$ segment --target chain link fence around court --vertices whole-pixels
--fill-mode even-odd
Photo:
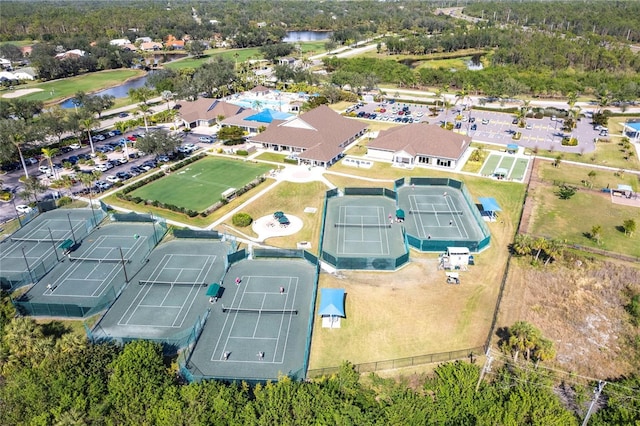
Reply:
[[[462,194],[468,208],[472,215],[475,222],[481,230],[482,236],[479,240],[446,240],[424,239],[408,234],[407,239],[409,245],[423,252],[446,252],[448,247],[466,247],[472,252],[479,252],[489,246],[490,242],[490,231],[479,210],[475,204],[471,195],[463,182],[454,179],[444,178],[412,177],[409,181],[409,185],[414,186],[439,186],[448,187],[459,190]],[[403,178],[394,182],[395,194],[400,187],[405,186],[406,180]]]
[[[482,346],[474,348],[445,352],[422,355],[397,359],[357,364],[353,364],[356,372],[361,373],[390,370],[443,362],[465,359],[469,359],[473,360],[484,353],[486,349]],[[339,372],[340,367],[327,367],[325,368],[315,369],[307,371],[307,378],[318,378],[324,376],[328,376]]]
[[[302,381],[306,379],[309,359],[313,326],[313,318],[316,301],[320,268],[320,263],[318,258],[311,253],[303,249],[276,249],[254,248],[252,251],[253,258],[278,258],[303,259],[315,266],[316,270],[314,276],[312,295],[309,310],[310,314],[308,324],[305,342],[304,362],[300,369],[287,372],[287,376],[293,380]],[[191,383],[206,380],[220,379],[218,377],[210,376],[203,373],[190,359],[196,344],[191,344],[178,355],[178,363],[181,376],[187,381]],[[252,384],[265,383],[266,379],[262,378],[243,377],[243,381]]]
[[[30,263],[25,257],[24,263],[27,270],[21,273],[13,274],[3,274],[0,277],[0,289],[10,292],[20,287],[38,282],[57,265],[63,256],[55,255],[59,245],[59,241],[50,242],[45,239],[40,242],[42,244],[51,244],[51,255],[46,258],[34,263]],[[106,216],[102,211],[98,210],[92,214],[92,216],[84,221],[84,233],[77,236],[83,238],[84,236],[89,235]],[[12,234],[3,243],[8,244],[14,237],[19,239],[13,243],[20,243],[19,236],[17,236],[27,223],[23,222],[21,227]],[[32,219],[39,215],[36,212],[31,218]]]
[[[152,341],[161,345],[165,356],[169,356],[177,354],[181,349],[185,349],[182,353],[190,353],[202,332],[210,314],[210,309],[207,309],[203,314],[198,317],[192,326],[187,329],[178,332],[174,335],[161,338],[150,338],[138,335],[112,336],[103,329],[99,322],[91,329],[85,322],[84,326],[89,340],[93,343],[111,342],[123,345],[133,341],[142,340]]]
[[[385,270],[392,271],[397,269],[409,261],[409,241],[403,229],[402,237],[403,235],[404,253],[397,257],[365,256],[356,256],[334,255],[328,252],[323,249],[320,256],[322,260],[328,263],[337,269],[352,270]],[[379,188],[373,188],[345,187],[342,193],[335,188],[326,192],[323,210],[323,214],[320,243],[320,248],[324,247],[325,228],[328,214],[328,205],[329,199],[340,196],[342,194],[346,196],[381,196],[393,200],[397,208],[397,201],[396,192],[390,189],[378,187]]]

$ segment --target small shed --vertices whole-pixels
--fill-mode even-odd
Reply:
[[[469,265],[469,261],[470,253],[469,249],[466,247],[447,247],[447,254],[449,265],[453,266],[451,267],[465,266]]]
[[[405,219],[405,211],[402,209],[397,209],[396,212],[396,218],[398,222],[403,222]]]
[[[322,328],[340,328],[340,319],[345,317],[344,303],[345,295],[344,289],[324,288],[321,291],[321,296],[320,307],[318,313],[322,318]]]
[[[496,168],[493,174],[494,176],[495,177],[500,180],[505,178],[508,175],[509,171],[508,169],[504,168]]]

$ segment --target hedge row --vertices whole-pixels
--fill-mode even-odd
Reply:
[[[122,192],[118,192],[116,195],[117,198],[130,202],[138,204],[142,204],[185,214],[190,217],[194,217],[198,215],[198,212],[193,210],[187,209],[183,207],[172,205],[174,204],[163,203],[156,200],[145,200],[140,197],[136,197],[126,194]]]

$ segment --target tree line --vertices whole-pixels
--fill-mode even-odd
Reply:
[[[579,409],[570,411],[556,394],[558,384],[547,370],[537,369],[528,361],[508,362],[494,368],[486,381],[479,382],[481,366],[465,362],[456,362],[439,365],[431,376],[387,379],[372,375],[363,378],[345,361],[337,374],[303,382],[295,382],[283,376],[277,381],[252,386],[244,382],[228,383],[217,381],[186,383],[181,380],[174,359],[163,358],[161,346],[140,340],[122,347],[111,344],[91,344],[59,323],[38,324],[29,317],[16,317],[7,294],[3,292],[0,313],[0,423],[6,425],[47,424],[65,425],[140,424],[178,425],[219,424],[293,425],[318,424],[398,425],[413,424],[441,425],[488,424],[576,425],[585,412],[588,400],[578,400]],[[632,423],[639,420],[639,400],[632,396],[640,384],[638,377],[630,377],[605,390],[605,405],[590,420],[593,425]],[[525,352],[532,341],[540,341],[529,327],[522,326],[514,332],[513,345]],[[574,391],[584,394],[591,387],[575,384]]]

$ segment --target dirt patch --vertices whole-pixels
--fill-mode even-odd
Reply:
[[[558,368],[584,375],[603,378],[620,376],[635,371],[634,362],[629,345],[635,331],[629,322],[624,307],[627,302],[624,289],[629,285],[640,291],[640,270],[629,266],[599,261],[573,261],[547,268],[533,268],[523,258],[512,263],[502,303],[497,327],[507,327],[519,320],[528,321],[540,329],[544,336],[554,341],[557,352],[555,363]]]
[[[33,88],[29,89],[19,89],[11,93],[4,94],[1,98],[13,99],[11,98],[16,98],[27,95],[29,94],[38,92],[43,91],[43,89],[37,88]]]
[[[400,270],[393,272],[359,272],[341,271],[336,274],[323,273],[320,277],[320,287],[344,288],[346,292],[345,306],[346,316],[341,329],[322,329],[319,321],[315,321],[310,364],[310,369],[338,366],[343,359],[359,364],[469,348],[483,345],[489,329],[498,288],[492,282],[500,282],[483,279],[487,269],[473,267],[462,273],[460,286],[447,284],[444,271],[437,269],[437,258],[433,255],[412,254],[411,263]]]

